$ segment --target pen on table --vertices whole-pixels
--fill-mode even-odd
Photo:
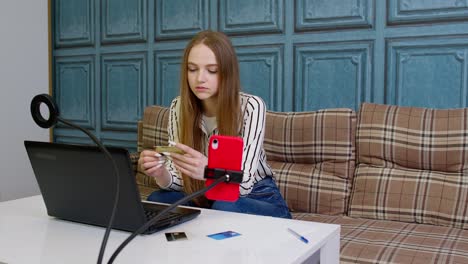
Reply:
[[[309,242],[306,238],[290,228],[287,228],[288,231],[302,241],[302,242],[307,243]]]

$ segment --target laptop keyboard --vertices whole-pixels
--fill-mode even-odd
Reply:
[[[161,221],[174,219],[180,217],[180,215],[179,213],[171,212],[172,211],[168,212],[159,219],[158,221]],[[146,217],[148,221],[154,217],[161,212],[159,211],[149,210],[145,209],[144,212]]]

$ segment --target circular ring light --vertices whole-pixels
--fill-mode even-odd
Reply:
[[[32,117],[37,125],[43,128],[49,128],[55,125],[58,121],[59,111],[57,106],[53,100],[52,97],[47,94],[39,94],[34,97],[31,102],[30,108]],[[49,119],[45,119],[41,114],[40,110],[41,104],[45,104],[48,108],[49,112]]]

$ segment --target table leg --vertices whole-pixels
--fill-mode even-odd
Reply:
[[[330,238],[320,250],[320,263],[323,264],[337,264],[339,263],[340,255],[340,236],[339,232]]]

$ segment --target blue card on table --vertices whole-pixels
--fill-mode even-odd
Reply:
[[[216,234],[207,235],[207,236],[216,240],[220,240],[237,236],[242,235],[238,233],[233,231],[224,231],[226,232],[214,233]]]

